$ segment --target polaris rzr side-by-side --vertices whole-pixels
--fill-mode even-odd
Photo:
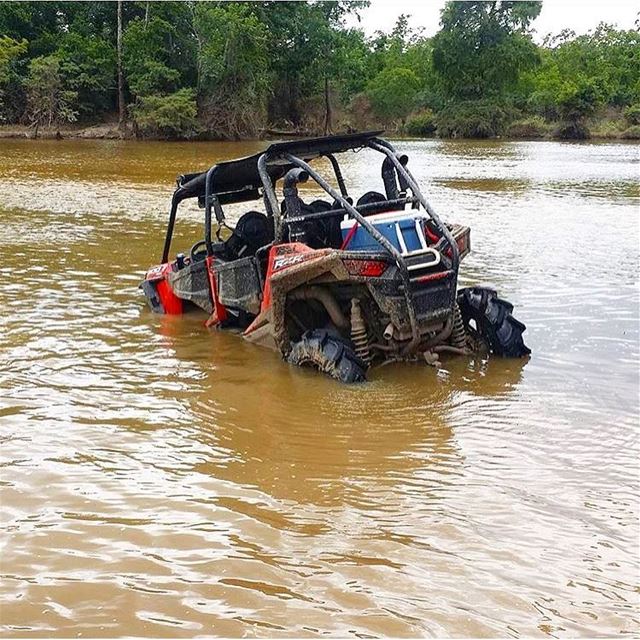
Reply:
[[[313,367],[343,382],[364,381],[369,367],[392,360],[422,360],[435,365],[441,353],[467,355],[479,349],[504,357],[521,357],[530,353],[521,336],[526,327],[511,316],[513,307],[487,287],[457,288],[459,263],[470,251],[470,228],[460,225],[443,223],[423,195],[407,167],[408,158],[379,137],[380,131],[332,136],[271,144],[263,153],[215,165],[205,172],[180,176],[173,196],[161,264],[149,270],[141,286],[153,311],[176,315],[200,308],[209,315],[206,327],[235,328],[246,340],[278,350],[289,363]],[[383,192],[369,191],[356,197],[350,194],[336,155],[366,148],[380,152]],[[188,251],[170,259],[171,242],[179,204],[187,198],[196,198],[204,211],[204,234]],[[252,209],[240,216],[230,235],[223,240],[226,223],[223,207],[231,203],[262,203],[263,211]],[[298,185],[312,180],[327,196],[307,203],[300,196]],[[321,158],[332,169],[334,186],[309,164]]]

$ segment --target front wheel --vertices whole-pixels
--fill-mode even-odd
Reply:
[[[525,325],[512,316],[513,305],[497,297],[497,292],[491,289],[482,287],[471,287],[462,289],[458,292],[457,301],[460,308],[465,329],[473,338],[485,342],[491,353],[505,357],[521,357],[528,356],[532,351],[524,344],[523,334],[526,329]]]
[[[359,360],[352,348],[339,339],[322,330],[306,331],[298,342],[294,342],[287,358],[287,362],[300,366],[311,366],[331,377],[345,383],[362,382],[366,380],[366,365]]]

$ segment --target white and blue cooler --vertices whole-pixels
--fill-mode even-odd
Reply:
[[[367,216],[367,221],[371,224],[402,254],[406,255],[418,251],[423,251],[428,248],[424,233],[423,225],[426,219],[423,215],[416,213],[394,211]],[[342,237],[344,242],[349,238],[348,244],[342,246],[345,250],[378,252],[382,249],[380,243],[363,227],[355,219],[346,219],[341,222]],[[357,225],[355,232],[351,230]]]

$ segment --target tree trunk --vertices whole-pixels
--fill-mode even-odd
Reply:
[[[200,111],[202,100],[202,90],[201,83],[203,59],[202,52],[203,45],[201,36],[198,28],[195,9],[193,3],[188,3],[191,13],[191,28],[196,41],[197,48],[196,67],[196,96],[198,107],[198,111]]]
[[[332,133],[333,126],[332,119],[332,113],[330,97],[328,76],[325,76],[325,117],[324,136]]]
[[[117,5],[117,63],[118,85],[118,101],[119,123],[118,123],[120,132],[123,132],[125,124],[125,110],[124,89],[124,85],[122,63],[122,0],[118,0]]]

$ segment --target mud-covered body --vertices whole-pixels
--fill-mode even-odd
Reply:
[[[458,265],[470,249],[470,233],[467,227],[442,223],[427,203],[406,168],[407,160],[373,134],[324,138],[274,145],[258,156],[233,163],[213,166],[208,172],[183,177],[174,197],[162,264],[150,270],[141,286],[154,312],[177,314],[199,307],[209,315],[207,326],[238,328],[248,341],[273,348],[295,364],[309,364],[344,381],[360,381],[370,365],[392,359],[413,359],[423,356],[433,364],[441,351],[464,354],[483,340],[490,351],[506,355],[522,356],[529,352],[522,342],[523,325],[511,323],[511,306],[499,300],[493,291],[483,295],[457,291]],[[368,192],[353,205],[333,153],[369,146],[384,153],[382,176],[386,193]],[[197,195],[205,208],[205,238],[194,245],[188,255],[178,254],[174,260],[167,259],[179,200]],[[220,228],[225,225],[221,202],[248,201],[262,196],[267,214],[251,211],[240,218],[229,239],[212,242],[212,212]],[[330,158],[340,191],[335,190],[306,163],[320,156]],[[298,185],[311,177],[332,198],[305,203],[299,196]],[[281,202],[275,195],[278,180],[283,183]]]

